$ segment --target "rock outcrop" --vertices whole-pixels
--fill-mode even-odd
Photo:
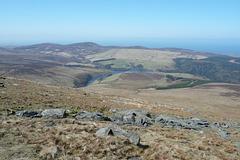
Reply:
[[[2,82],[0,82],[0,87],[4,87],[6,85]]]
[[[25,110],[23,111],[19,111],[15,114],[18,116],[23,117],[30,117],[34,118],[41,117],[41,113],[40,115],[37,111],[29,110]]]
[[[130,125],[141,126],[145,126],[145,127],[151,124],[152,119],[149,112],[145,111],[143,111],[131,109],[132,110],[129,110],[121,111],[112,116],[109,117],[111,120],[113,122],[120,125]]]
[[[66,110],[64,109],[48,109],[44,110],[41,114],[42,118],[53,119],[65,118],[67,117]]]
[[[155,120],[156,123],[161,125],[162,127],[166,126],[170,128],[186,129],[190,129],[197,130],[208,127],[209,125],[209,123],[204,119],[192,117],[185,120],[175,117],[170,117],[162,115],[159,115]]]
[[[84,113],[80,113],[82,114],[76,116],[75,119],[79,120],[86,119],[92,120],[95,121],[110,121],[110,120],[109,118],[104,116],[102,113],[98,112],[92,113],[85,111],[82,112]]]
[[[127,137],[130,141],[132,143],[135,145],[139,145],[140,143],[140,138],[136,133],[122,129],[121,127],[114,125],[110,125],[104,128],[102,128],[95,133],[98,135],[102,135],[107,136],[111,135],[112,136],[122,136]]]

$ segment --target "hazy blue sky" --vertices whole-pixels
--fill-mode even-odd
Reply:
[[[68,43],[84,41],[129,41],[148,40],[154,43],[154,40],[191,39],[213,39],[217,40],[222,39],[227,39],[231,40],[240,39],[240,0],[0,0],[0,44],[29,43],[49,42]]]

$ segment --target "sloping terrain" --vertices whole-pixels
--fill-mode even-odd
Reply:
[[[157,72],[187,73],[216,81],[235,83],[239,83],[239,70],[240,66],[239,62],[239,58],[189,50],[176,48],[166,48],[154,49],[137,46],[129,47],[107,46],[103,46],[90,42],[86,42],[84,43],[80,43],[64,45],[49,43],[38,44],[34,45],[17,47],[12,49],[0,48],[0,73],[6,75],[18,77],[30,80],[37,80],[49,84],[76,87],[80,87],[85,86],[90,79],[111,72],[111,70],[125,70],[135,68],[142,70],[153,70]],[[103,68],[108,70],[110,71],[103,70]]]
[[[50,86],[40,83],[1,76],[1,81],[6,85],[0,88],[0,150],[0,159],[104,159],[129,159],[133,157],[143,159],[240,159],[239,155],[240,149],[238,148],[240,136],[239,125],[239,117],[235,116],[228,112],[222,111],[222,114],[211,112],[212,116],[205,113],[207,112],[200,113],[193,110],[181,109],[180,106],[166,105],[144,101],[139,99],[124,98],[124,96],[111,96],[65,87]],[[119,136],[98,136],[96,133],[100,128],[116,123],[112,121],[103,121],[87,119],[80,119],[77,117],[96,112],[100,112],[106,116],[110,117],[116,113],[127,113],[124,110],[136,112],[132,115],[138,120],[142,113],[151,112],[141,116],[147,116],[156,121],[152,121],[146,126],[138,126],[134,125],[137,121],[131,125],[125,125],[115,124],[126,130],[132,131],[140,136],[140,145],[135,145],[130,142],[128,138]],[[29,110],[40,113],[49,108],[58,108],[65,109],[68,113],[67,118],[52,119],[40,118],[35,118],[16,116],[20,111]],[[206,126],[200,129],[191,129],[177,128],[169,124],[156,123],[159,115],[166,118],[174,119],[181,122],[193,119],[202,121]],[[218,123],[226,128],[218,128]],[[206,124],[217,124],[211,127]],[[101,117],[100,113],[96,114]],[[137,111],[128,109],[136,109]],[[30,111],[25,113],[31,113]]]
[[[66,51],[64,50],[62,51],[68,54],[63,54],[59,49],[56,49],[62,45],[52,44],[43,44],[31,46],[21,47],[13,49],[4,49],[0,50],[0,74],[17,77],[19,78],[41,82],[48,84],[62,86],[78,87],[85,86],[88,81],[87,77],[93,77],[98,76],[102,74],[110,73],[112,71],[101,70],[95,69],[95,65],[89,66],[81,56],[81,52],[76,49],[69,47],[65,47]],[[87,43],[79,45],[76,43],[75,48],[84,46],[91,48],[92,45]],[[71,62],[79,63],[82,65],[79,67],[70,66]],[[73,52],[78,54],[80,55],[74,55]]]

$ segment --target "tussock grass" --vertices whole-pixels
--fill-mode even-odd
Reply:
[[[240,150],[232,143],[240,139],[239,131],[232,128],[231,141],[225,140],[211,130],[204,130],[204,134],[200,135],[199,131],[179,130],[168,128],[162,128],[158,125],[154,125],[149,128],[144,128],[132,126],[122,126],[123,129],[129,130],[137,133],[141,138],[141,146],[135,146],[129,142],[128,138],[111,136],[95,136],[97,130],[110,124],[110,122],[79,121],[71,118],[59,119],[55,120],[35,118],[22,118],[14,116],[8,116],[0,115],[0,159],[127,159],[131,157],[139,157],[143,159],[216,159],[240,159],[239,154]],[[28,81],[7,78],[4,82],[8,85],[0,90],[0,98],[1,114],[5,114],[7,108],[20,110],[27,109],[40,110],[46,108],[64,108],[79,113],[85,110],[92,112],[98,111],[109,114],[108,110],[113,107],[120,109],[133,108],[143,110],[148,110],[157,114],[161,114],[170,113],[170,116],[180,116],[189,117],[193,115],[191,113],[165,105],[154,104],[136,99],[132,99],[128,97],[109,96],[93,93],[88,93],[77,89],[54,87]],[[208,119],[210,121],[220,121],[220,117],[205,117],[201,115],[194,115],[196,117]],[[59,124],[50,128],[43,125],[53,121]],[[20,84],[17,87],[12,85],[14,83]],[[118,100],[126,100],[127,98],[128,102],[122,102]]]

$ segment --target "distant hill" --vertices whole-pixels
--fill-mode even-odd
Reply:
[[[26,46],[22,46],[14,48],[15,51],[19,51],[28,53],[39,54],[53,54],[57,55],[62,53],[66,53],[69,56],[73,56],[77,55],[79,56],[84,55],[88,55],[95,54],[101,52],[107,51],[108,50],[107,48],[91,42],[86,42],[82,43],[78,43],[66,45],[57,44],[53,43],[45,43],[32,45]]]
[[[107,72],[97,68],[103,68],[110,70],[124,70],[132,68],[140,68],[143,70],[152,70],[164,72],[189,73],[190,74],[213,80],[234,83],[240,83],[240,69],[239,58],[229,56],[178,48],[148,48],[141,46],[129,46],[125,47],[119,46],[102,46],[92,42],[84,42],[64,45],[53,43],[45,43],[23,46],[12,48],[0,48],[0,74],[5,74],[11,76],[21,76],[19,77],[32,80],[39,79],[44,82],[46,80],[51,84],[74,86],[73,82],[88,82],[84,77],[93,77]],[[66,78],[71,81],[72,82],[67,82]],[[83,84],[79,84],[76,86],[83,86]],[[79,64],[77,65],[67,65],[69,64]]]

